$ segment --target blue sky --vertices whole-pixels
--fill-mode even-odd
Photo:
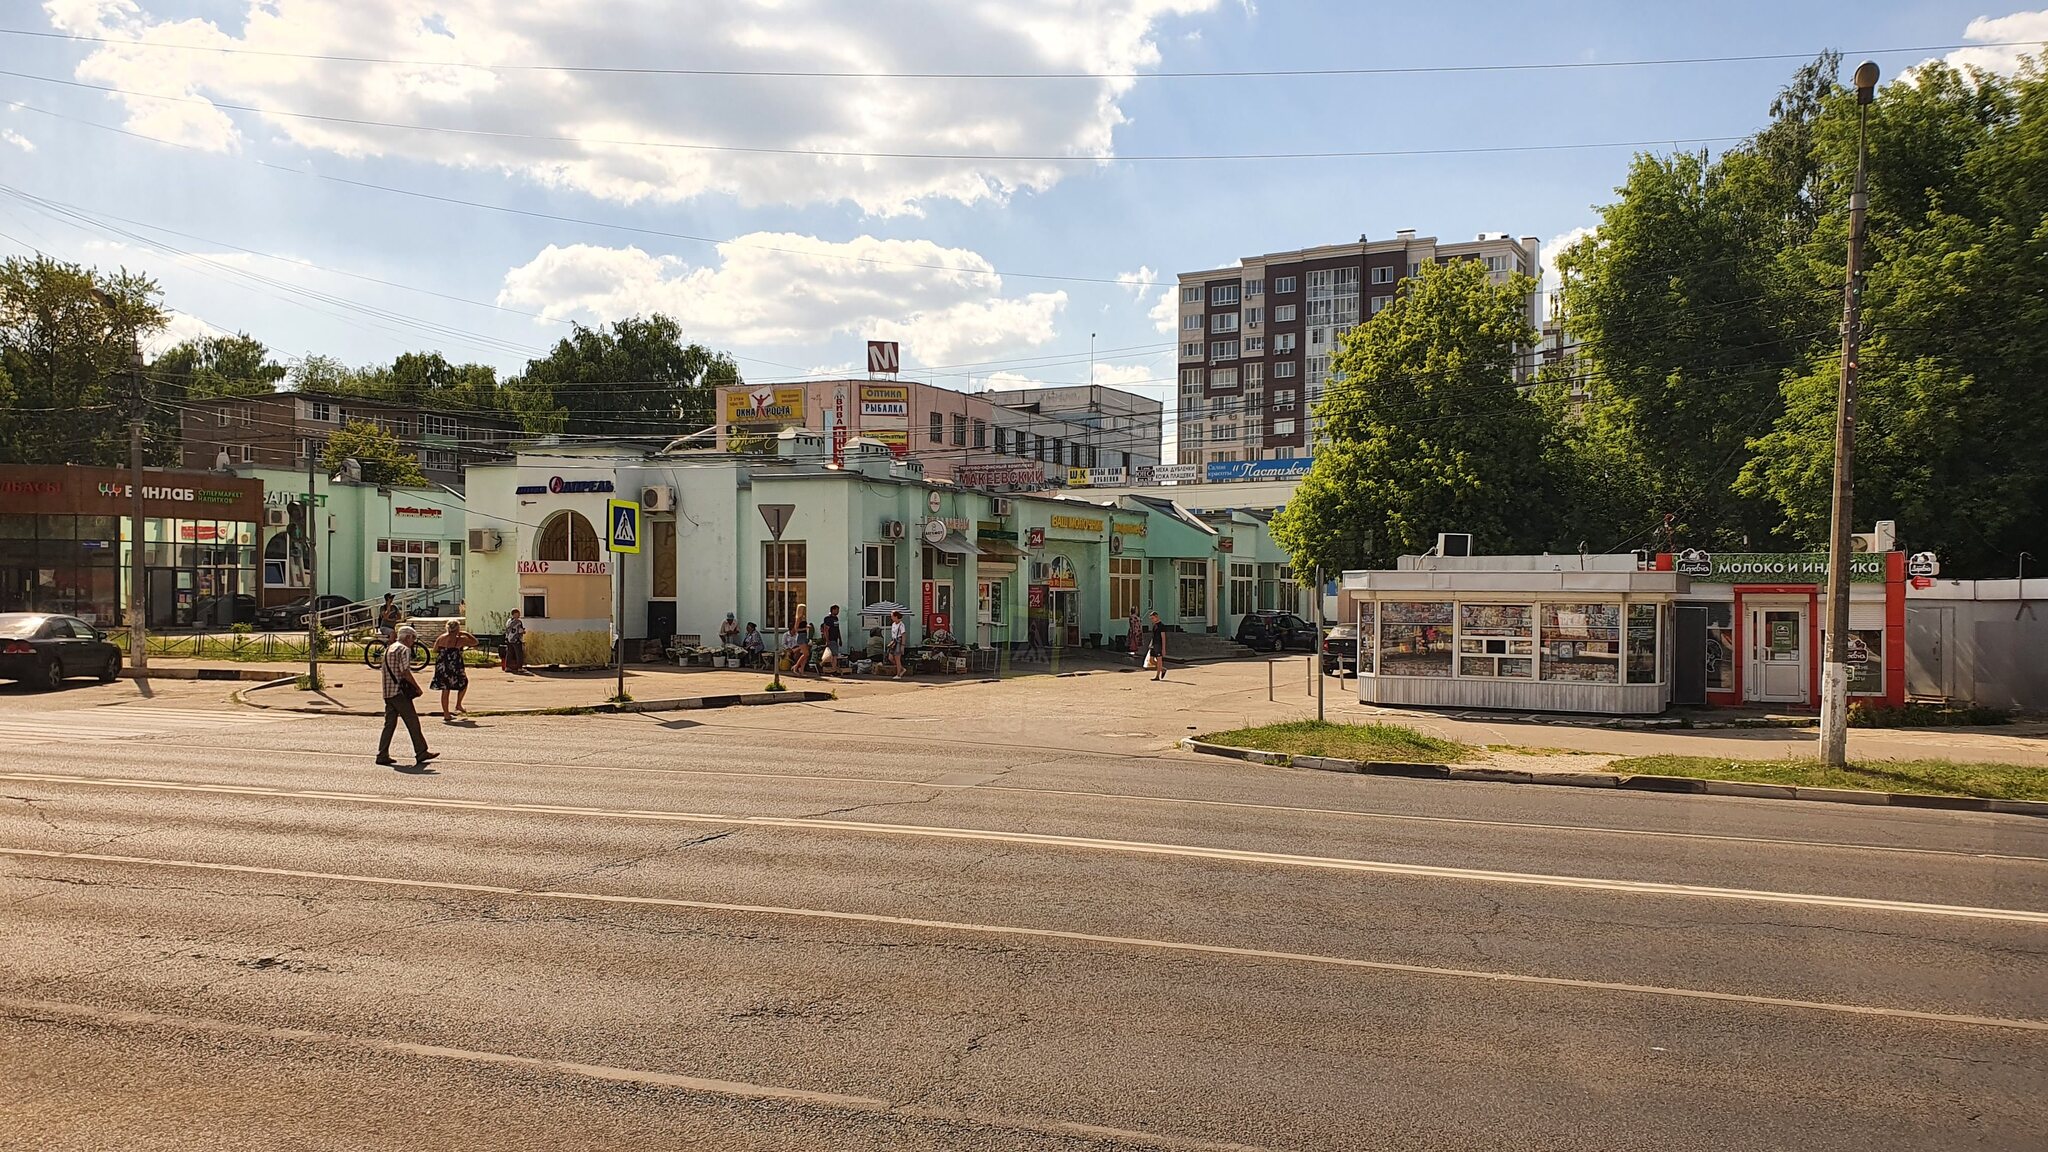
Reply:
[[[1391,76],[1172,79],[1156,72],[1560,62],[1864,50],[2048,36],[2048,14],[1956,3],[1239,4],[1233,0],[1111,0],[1030,5],[859,0],[573,4],[560,0],[268,0],[262,5],[135,0],[0,4],[0,28],[177,44],[416,61],[905,72],[1138,72],[1149,78],[1022,81],[639,76],[360,64],[0,36],[4,70],[127,90],[128,96],[0,75],[0,98],[43,110],[0,108],[0,185],[53,202],[36,207],[0,193],[0,252],[38,247],[70,260],[145,269],[161,278],[183,334],[204,325],[253,333],[288,358],[318,352],[365,364],[420,348],[512,369],[580,321],[661,308],[760,380],[851,368],[867,335],[901,339],[908,372],[958,387],[1086,380],[1093,332],[1100,381],[1168,395],[1173,337],[1150,316],[1162,289],[1133,283],[1254,254],[1412,227],[1450,239],[1492,230],[1551,239],[1590,224],[1629,160],[1629,148],[1315,160],[1062,163],[1035,160],[827,158],[693,147],[1048,156],[1440,149],[1735,137],[1754,131],[1796,60],[1537,72],[1454,72]],[[736,241],[723,246],[397,195],[342,180],[665,233]],[[472,130],[462,135],[223,111],[208,101],[328,116]],[[1879,55],[1888,77],[1928,54]],[[183,146],[88,127],[85,120]]]

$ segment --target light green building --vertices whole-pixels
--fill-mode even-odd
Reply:
[[[945,628],[962,644],[991,647],[1122,645],[1129,613],[1158,610],[1169,625],[1201,633],[1235,628],[1224,593],[1221,542],[1261,560],[1274,554],[1262,520],[1248,516],[1222,529],[1160,498],[1125,497],[1101,504],[1068,497],[994,494],[924,479],[919,466],[898,461],[883,444],[855,439],[837,467],[821,434],[784,432],[773,455],[741,456],[697,451],[654,455],[613,447],[539,448],[507,463],[472,467],[466,475],[468,526],[474,530],[463,577],[475,626],[494,632],[514,607],[528,618],[529,658],[537,663],[596,664],[606,660],[616,596],[625,637],[695,636],[713,644],[728,612],[771,633],[787,627],[801,604],[815,626],[836,603],[850,642],[864,640],[862,608],[900,603],[914,644]],[[636,500],[644,509],[643,552],[616,558],[602,547],[607,500]]]
[[[392,591],[415,602],[418,614],[434,615],[459,613],[463,598],[466,517],[463,497],[441,486],[388,487],[334,480],[317,473],[313,479],[315,546],[314,594],[342,596],[353,602],[377,599]],[[263,482],[265,506],[260,545],[259,603],[265,607],[307,597],[306,559],[293,531],[308,486],[305,472],[266,468],[241,471]]]

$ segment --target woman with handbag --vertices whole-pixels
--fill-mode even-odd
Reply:
[[[441,692],[441,713],[444,723],[453,723],[454,712],[466,712],[463,703],[469,683],[464,656],[467,649],[476,645],[476,637],[463,629],[461,619],[450,619],[435,643],[435,670],[430,687]],[[450,692],[455,694],[454,710],[450,709]]]
[[[383,658],[381,675],[384,704],[384,720],[376,761],[379,765],[396,766],[397,762],[390,757],[390,745],[398,723],[403,721],[411,739],[415,756],[413,770],[420,771],[439,754],[428,750],[414,702],[423,693],[412,671],[412,647],[417,632],[409,625],[402,625],[396,629],[395,640],[387,649]]]

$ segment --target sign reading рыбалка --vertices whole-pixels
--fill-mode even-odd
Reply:
[[[1718,553],[1708,555],[1708,573],[1694,577],[1704,582],[1732,584],[1778,583],[1783,584],[1821,584],[1826,582],[1828,574],[1828,556],[1824,553],[1778,554]],[[1850,577],[1853,583],[1881,583],[1885,581],[1886,553],[1861,553],[1852,555]]]

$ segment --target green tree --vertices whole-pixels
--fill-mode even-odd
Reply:
[[[340,395],[362,395],[357,373],[335,357],[311,353],[290,366],[286,377],[292,391],[308,393],[322,393]]]
[[[228,336],[210,336],[184,341],[161,353],[149,368],[162,400],[202,399],[270,394],[287,375],[287,369],[272,358],[265,344],[245,333]]]
[[[594,329],[579,325],[545,357],[530,361],[517,385],[535,395],[548,394],[564,413],[561,430],[576,435],[616,436],[694,432],[713,423],[715,388],[742,383],[733,359],[697,343],[684,344],[678,323],[658,313],[646,318],[633,317]]]
[[[0,463],[119,464],[127,459],[127,424],[138,403],[149,400],[149,373],[132,371],[129,359],[140,343],[163,327],[167,319],[158,285],[146,276],[124,270],[108,273],[38,255],[0,261],[0,375],[10,383],[4,410],[0,410]],[[151,443],[152,460],[163,462],[177,447],[158,438]]]
[[[344,460],[353,459],[360,465],[363,482],[381,485],[422,485],[428,482],[419,459],[404,448],[396,437],[367,421],[351,421],[330,436],[322,457],[322,465],[331,474],[342,470]]]
[[[1388,565],[1400,554],[1425,551],[1439,532],[1472,532],[1478,545],[1493,551],[1541,548],[1551,532],[1548,427],[1539,405],[1518,395],[1514,376],[1517,354],[1536,339],[1524,310],[1533,282],[1519,274],[1496,286],[1476,260],[1424,266],[1417,277],[1403,282],[1393,304],[1347,334],[1332,361],[1333,379],[1315,410],[1322,423],[1310,472],[1272,523],[1273,536],[1290,552],[1296,572]]]

